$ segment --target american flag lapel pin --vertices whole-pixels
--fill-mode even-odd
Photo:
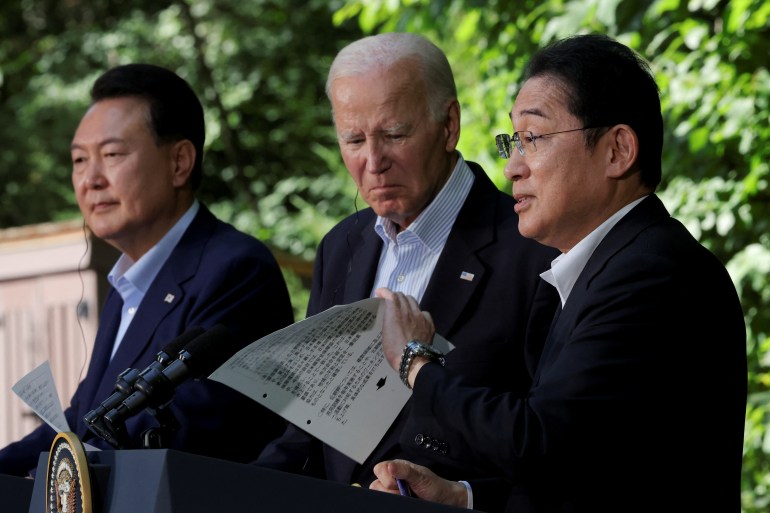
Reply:
[[[175,298],[175,297],[173,294],[169,293],[168,292],[164,299],[164,302],[169,303],[169,304],[172,303]]]
[[[471,282],[474,278],[474,274],[464,271],[460,273],[460,279]]]

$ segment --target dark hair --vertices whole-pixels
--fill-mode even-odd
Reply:
[[[205,130],[203,109],[198,97],[186,81],[170,70],[159,66],[138,63],[118,66],[107,71],[96,80],[91,89],[91,99],[93,103],[106,99],[132,96],[146,100],[149,106],[150,119],[149,124],[157,144],[181,141],[186,139],[191,141],[196,151],[196,157],[190,180],[193,190],[197,189],[202,180],[202,165]]]
[[[635,131],[639,140],[639,155],[637,160],[640,170],[641,181],[654,189],[661,181],[661,164],[663,140],[663,125],[658,87],[648,63],[633,50],[605,35],[593,34],[572,36],[549,44],[534,55],[525,72],[525,79],[541,76],[552,76],[565,87],[567,98],[567,107],[572,114],[582,121],[583,126],[603,127],[626,123]],[[589,147],[594,147],[603,130],[586,130],[586,140]]]

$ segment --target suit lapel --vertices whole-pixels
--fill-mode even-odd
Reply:
[[[125,334],[123,339],[131,343],[121,343],[107,370],[109,374],[116,375],[127,368],[137,367],[139,357],[147,348],[159,323],[177,306],[183,297],[183,291],[168,274],[162,271],[158,275],[142,301],[135,316]]]
[[[486,267],[477,255],[480,250],[495,241],[495,214],[497,190],[484,172],[475,164],[469,163],[475,177],[473,185],[456,219],[440,257],[432,274],[420,306],[431,313],[436,327],[436,331],[446,337],[451,337],[456,324],[466,306],[483,281]]]
[[[143,370],[150,361],[140,362],[139,359],[146,351],[160,322],[170,314],[184,299],[183,283],[193,277],[197,271],[204,245],[215,225],[215,218],[202,204],[200,210],[161,269],[148,290],[124,336],[123,340],[111,361],[107,364],[100,383],[93,397],[97,399],[109,396],[114,390],[115,382],[119,374],[129,368]],[[108,345],[110,352],[120,319],[120,306],[112,308],[115,327],[111,330],[105,330],[104,335],[109,340],[103,345]],[[113,293],[119,300],[119,294]]]
[[[345,280],[343,296],[341,301],[335,300],[335,304],[346,304],[370,297],[376,274],[376,269],[378,264],[383,243],[374,230],[374,224],[377,217],[372,216],[370,220],[362,226],[360,230],[347,236],[352,255],[350,262],[350,269]]]
[[[574,330],[578,313],[584,310],[583,302],[588,294],[592,279],[604,269],[609,259],[628,245],[647,227],[670,217],[661,200],[656,195],[650,195],[625,215],[605,236],[587,262],[585,267],[578,277],[561,313],[552,325],[546,340],[536,373],[535,379],[536,383],[542,374],[558,356],[569,338],[569,334]]]
[[[546,340],[555,320],[554,305],[558,303],[559,311],[561,308],[557,289],[541,278],[536,292],[531,314],[527,325],[525,349],[526,363],[530,376],[535,376],[538,368],[538,364],[542,356]]]
[[[119,326],[123,302],[115,289],[110,289],[100,317],[100,323],[94,343],[94,347],[86,378],[83,384],[83,390],[78,413],[79,418],[89,411],[99,402],[113,392],[118,374],[126,369],[122,369],[113,375],[107,372],[113,345]],[[78,433],[82,436],[86,433]]]
[[[608,233],[598,246],[589,260],[575,287],[577,290],[579,282],[583,280],[582,286],[578,290],[582,291],[589,287],[592,279],[597,274],[605,267],[606,263],[612,256],[632,242],[635,237],[649,226],[669,218],[670,215],[660,199],[653,194],[643,200],[624,216]]]
[[[542,354],[539,358],[539,363],[536,368],[533,382],[537,384],[542,374],[552,363],[563,347],[567,339],[567,331],[572,329],[572,323],[566,321],[562,321],[563,313],[563,309],[560,302],[553,315],[549,331],[542,349]],[[569,328],[566,327],[569,323]]]
[[[473,248],[465,244],[458,237],[450,236],[452,240],[448,240],[429,282],[428,286],[420,304],[421,308],[431,313],[437,332],[446,337],[451,337],[455,324],[460,317],[462,312],[482,281],[485,269],[473,252]],[[463,273],[467,276],[472,276],[472,280],[460,278]]]

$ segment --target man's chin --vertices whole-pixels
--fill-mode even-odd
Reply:
[[[383,217],[391,219],[401,217],[402,214],[398,208],[392,202],[386,201],[376,201],[369,204],[377,215]]]
[[[103,240],[112,245],[114,245],[113,242],[117,238],[118,234],[114,227],[106,225],[102,223],[94,222],[86,224],[90,232],[96,237]]]

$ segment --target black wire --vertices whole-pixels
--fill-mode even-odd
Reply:
[[[83,263],[89,252],[90,246],[86,222],[84,218],[82,227],[85,244],[85,250],[79,261],[77,270],[81,286],[81,291],[80,298],[76,306],[76,317],[78,326],[80,331],[84,357],[79,375],[79,379],[78,382],[82,381],[85,369],[88,352],[88,347],[86,342],[84,330],[79,313],[84,302],[85,290],[85,285],[83,275]]]

